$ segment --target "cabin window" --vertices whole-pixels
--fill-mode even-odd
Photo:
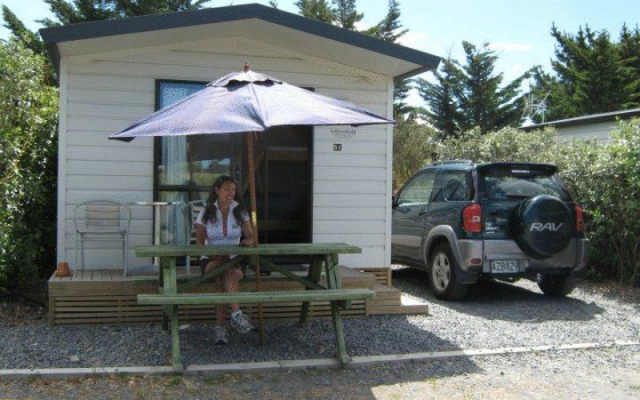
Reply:
[[[256,147],[258,227],[261,243],[311,242],[312,148],[312,129],[307,127],[281,127],[258,133]],[[221,175],[231,175],[238,183],[238,189],[249,210],[248,181],[246,175],[248,167],[244,134],[234,133],[155,138],[154,199],[158,201],[174,201],[184,203],[196,200],[206,200],[212,183]],[[159,80],[156,87],[156,109],[162,109],[204,88],[206,82],[191,82]],[[173,207],[163,219],[161,230],[164,243],[180,244],[185,242],[184,223],[179,207]]]

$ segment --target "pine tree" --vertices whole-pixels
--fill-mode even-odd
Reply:
[[[486,44],[479,48],[469,42],[463,41],[463,48],[465,52],[465,65],[450,59],[444,62],[441,72],[435,74],[436,82],[432,84],[425,81],[420,82],[419,92],[430,108],[425,117],[445,136],[459,135],[477,126],[483,134],[517,123],[522,112],[523,102],[520,86],[532,71],[527,72],[513,81],[503,86],[503,74],[494,74],[497,56]]]
[[[5,22],[3,26],[12,32],[12,36],[26,48],[30,49],[35,53],[41,55],[45,53],[44,44],[35,33],[30,31],[26,27],[8,7],[3,5],[2,10],[3,18]]]
[[[549,119],[557,120],[591,114],[608,112],[640,106],[640,33],[637,27],[633,32],[623,25],[619,43],[614,43],[606,31],[593,31],[587,26],[578,30],[577,34],[563,33],[554,24],[551,33],[557,42],[555,53],[556,59],[551,62],[555,75],[552,77],[541,74],[536,75],[535,86],[532,91],[540,96],[544,93],[548,93]]]
[[[298,0],[295,4],[298,8],[301,15],[308,18],[331,24],[335,21],[335,16],[333,11],[331,7],[326,0]]]
[[[402,25],[400,22],[400,14],[401,16],[399,0],[389,0],[388,7],[388,11],[384,19],[375,26],[367,31],[366,33],[377,38],[393,43],[395,43],[399,38],[405,34],[409,30],[402,29]]]
[[[432,83],[422,78],[418,79],[418,91],[420,95],[429,106],[430,110],[424,110],[424,114],[427,119],[440,134],[441,138],[453,136],[457,136],[461,133],[458,124],[462,117],[457,107],[455,93],[461,91],[455,87],[460,83],[460,71],[455,65],[453,59],[449,58],[442,62],[441,66],[434,74],[436,83]]]
[[[333,12],[335,21],[339,26],[343,28],[352,30],[356,30],[355,24],[363,19],[364,14],[358,13],[356,7],[356,0],[333,0]]]

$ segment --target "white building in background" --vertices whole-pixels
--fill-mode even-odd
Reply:
[[[606,113],[596,114],[561,120],[553,121],[537,124],[522,126],[520,129],[528,132],[549,127],[555,127],[561,139],[595,139],[599,142],[604,144],[608,141],[615,126],[617,121],[640,117],[640,108],[633,109]]]

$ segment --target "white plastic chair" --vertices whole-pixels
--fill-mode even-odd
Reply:
[[[205,208],[207,204],[205,200],[195,200],[197,201],[192,201],[186,204],[183,209],[185,225],[186,242],[188,245],[195,244],[196,239],[195,236],[195,223],[200,212]],[[190,274],[191,261],[191,257],[187,256],[185,264],[187,270],[187,274]]]
[[[114,201],[99,200],[97,201],[91,201],[80,204],[74,209],[74,220],[76,231],[76,240],[75,245],[76,249],[76,268],[79,265],[83,271],[85,266],[84,251],[84,242],[89,241],[120,241],[123,245],[123,265],[124,275],[127,276],[128,258],[128,234],[131,218],[131,210],[126,206]],[[78,252],[81,251],[81,263],[78,264]]]

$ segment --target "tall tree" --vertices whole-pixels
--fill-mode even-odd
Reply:
[[[462,117],[456,103],[455,94],[460,91],[456,86],[460,83],[459,74],[459,69],[455,66],[454,61],[450,58],[446,58],[442,63],[439,69],[434,72],[435,84],[421,78],[417,80],[419,95],[425,100],[430,109],[423,111],[428,120],[440,134],[441,138],[457,136],[461,133],[458,124]]]
[[[396,0],[389,0],[388,5],[388,10],[383,20],[367,31],[366,33],[370,35],[389,42],[394,43],[402,36],[409,31],[406,29],[402,29],[402,25],[400,21],[401,12],[400,11],[400,3]]]
[[[326,0],[298,0],[295,4],[298,8],[301,15],[305,17],[327,23],[333,23],[335,20],[335,16],[332,7],[328,4]]]
[[[361,21],[364,15],[363,13],[358,13],[356,7],[356,0],[333,0],[334,10],[333,12],[335,21],[339,26],[343,28],[352,30],[356,30],[355,24],[360,21]]]
[[[532,71],[528,71],[511,82],[503,85],[503,73],[495,74],[495,65],[498,56],[485,44],[480,48],[466,41],[461,42],[465,53],[465,65],[453,60],[447,60],[439,73],[435,74],[435,83],[421,81],[419,92],[432,110],[425,117],[440,130],[444,136],[457,135],[477,126],[483,134],[517,123],[521,115],[524,101],[521,87],[523,80],[529,77]]]
[[[563,119],[582,115],[615,111],[640,106],[640,33],[637,27],[633,32],[623,25],[618,44],[612,41],[607,31],[594,31],[587,26],[578,30],[577,34],[562,32],[554,24],[551,31],[552,36],[556,39],[555,60],[552,60],[553,75],[537,73],[533,90],[539,97],[548,93],[549,119]]]

